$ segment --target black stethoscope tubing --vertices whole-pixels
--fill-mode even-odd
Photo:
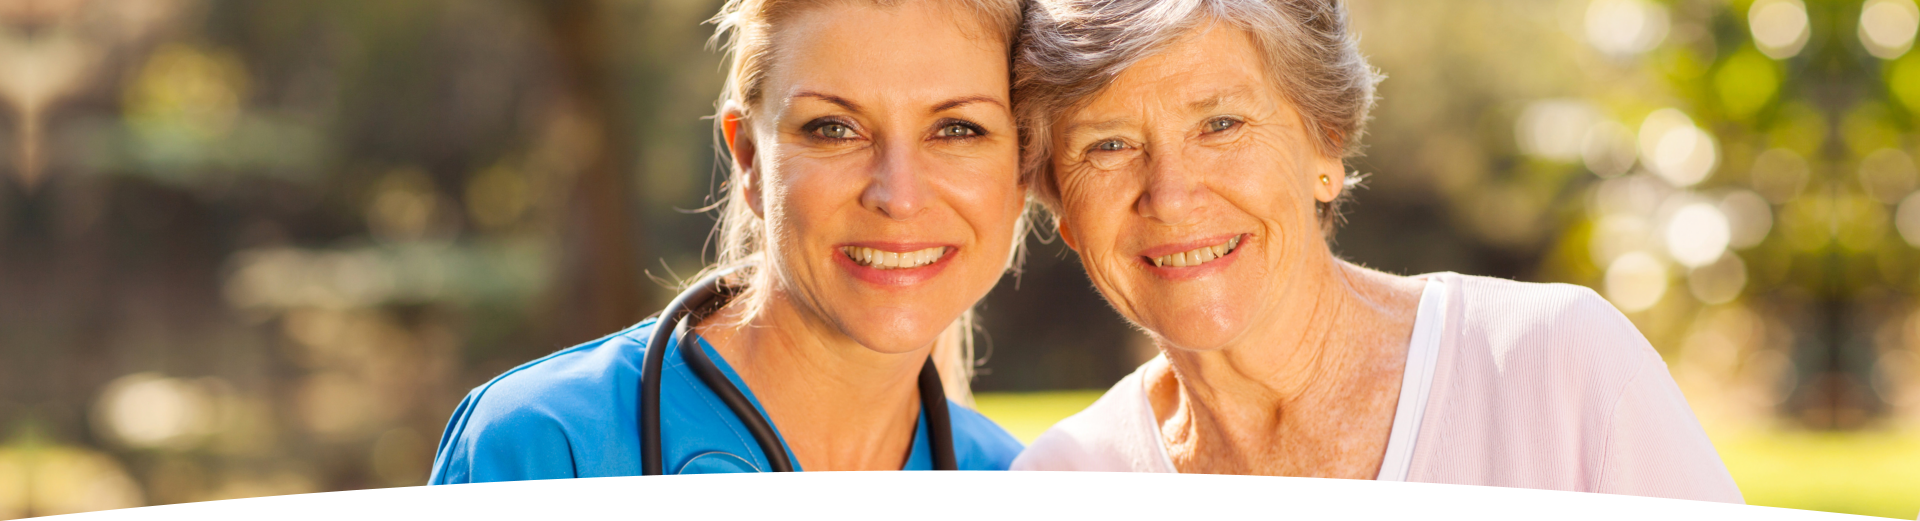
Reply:
[[[692,337],[688,317],[717,308],[725,295],[721,280],[739,268],[714,273],[698,281],[673,299],[663,311],[655,327],[643,359],[639,403],[642,475],[665,475],[661,447],[660,402],[661,376],[667,345],[677,345],[688,366],[703,383],[718,396],[749,431],[767,458],[773,472],[793,472],[793,464],[781,440],[770,423],[738,388],[732,384],[698,345],[689,345],[687,340]],[[930,357],[919,374],[918,385],[922,408],[927,420],[934,470],[957,470],[950,419],[940,378]]]

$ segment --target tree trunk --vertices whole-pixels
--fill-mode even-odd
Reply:
[[[621,125],[604,24],[603,6],[599,0],[530,0],[542,18],[555,53],[566,109],[580,126],[577,136],[593,143],[577,149],[592,155],[578,159],[583,168],[572,176],[559,222],[563,250],[555,280],[553,335],[565,345],[609,334],[643,317],[643,299],[636,263],[635,214],[629,207],[627,147],[632,146]]]

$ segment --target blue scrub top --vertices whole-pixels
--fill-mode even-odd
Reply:
[[[641,469],[638,430],[638,379],[655,320],[651,318],[624,331],[555,353],[516,368],[471,391],[456,409],[441,439],[429,484],[437,484],[640,475]],[[758,472],[771,467],[749,432],[724,403],[690,371],[676,346],[669,346],[663,365],[661,399],[662,450],[667,474]],[[1006,470],[1023,446],[1001,428],[975,411],[948,401],[956,459],[960,470]],[[904,470],[932,470],[931,452],[925,415],[923,410]],[[727,362],[703,339],[697,339],[701,349],[764,416],[760,403]]]

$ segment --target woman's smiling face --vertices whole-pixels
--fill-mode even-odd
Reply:
[[[1005,45],[967,12],[933,2],[910,2],[889,7],[843,1],[797,13],[774,38],[775,54],[758,103],[731,147],[754,210],[765,222],[768,264],[774,278],[772,298],[785,299],[860,344],[880,352],[901,353],[924,347],[995,284],[1008,262],[1025,196],[1017,174],[1017,140],[1009,102],[1008,58]]]
[[[1080,256],[1093,283],[1121,313],[1172,348],[1212,351],[1249,337],[1249,332],[1277,321],[1281,289],[1327,250],[1315,211],[1316,202],[1334,199],[1343,180],[1341,160],[1322,154],[1293,104],[1274,86],[1254,44],[1244,31],[1216,25],[1199,29],[1125,70],[1089,104],[1054,122],[1052,174],[1059,189],[1061,233]]]

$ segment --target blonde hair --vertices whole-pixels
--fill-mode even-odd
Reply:
[[[728,109],[738,109],[745,120],[762,100],[764,84],[774,57],[774,38],[779,26],[801,11],[838,2],[862,1],[888,8],[911,0],[729,0],[709,22],[717,26],[711,44],[718,44],[728,60],[728,76],[717,105],[716,135]],[[712,207],[719,212],[715,229],[717,261],[701,274],[741,267],[727,282],[738,289],[750,312],[765,304],[763,295],[754,288],[769,281],[767,271],[760,269],[766,237],[764,224],[751,210],[728,159],[719,162],[729,166],[718,197]],[[948,397],[967,406],[973,402],[969,384],[974,372],[974,310],[968,309],[937,337],[932,355]],[[972,15],[1010,50],[1022,16],[1020,0],[939,0]],[[1016,252],[1024,233],[1024,217],[1014,237]],[[726,142],[715,147],[725,156]]]
[[[1317,153],[1343,159],[1359,155],[1367,120],[1375,102],[1375,86],[1384,78],[1359,51],[1357,38],[1350,31],[1347,9],[1341,0],[1035,0],[1027,12],[1014,65],[1013,103],[1023,142],[1022,174],[1038,200],[1049,209],[1058,210],[1059,194],[1051,175],[1051,125],[1054,118],[1083,106],[1108,87],[1122,71],[1211,22],[1243,30],[1251,36],[1273,83],[1297,107],[1312,135]],[[1342,197],[1318,206],[1323,232],[1330,234],[1340,219],[1339,205],[1351,190],[1342,190]],[[1347,187],[1358,186],[1360,175],[1350,174]]]

